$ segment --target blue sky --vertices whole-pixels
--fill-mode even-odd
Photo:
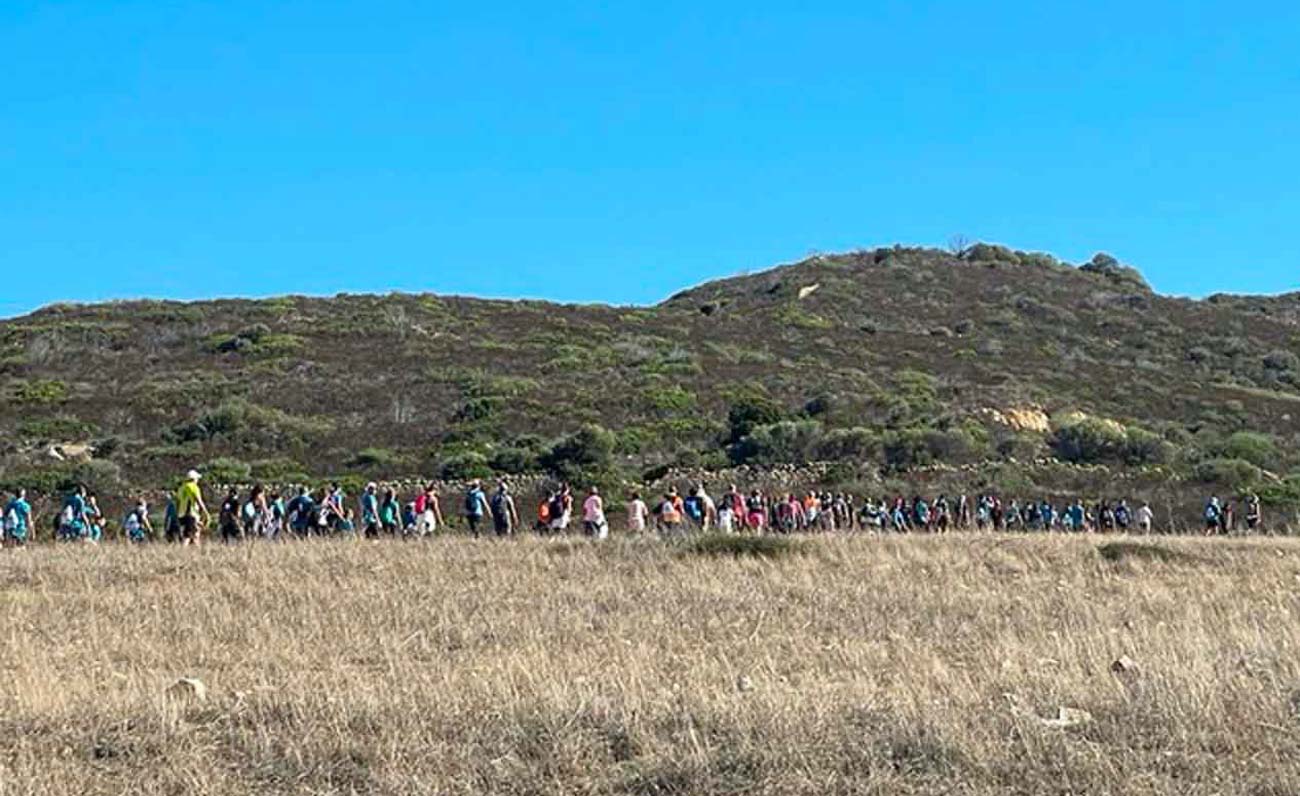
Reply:
[[[1300,8],[1292,2],[1029,2],[623,3],[251,2],[27,2],[0,3],[0,316],[60,300],[413,290],[625,303],[653,302],[694,283],[827,251],[898,242],[943,245],[956,233],[1083,261],[1100,249],[1138,266],[1163,293],[1276,292],[1300,288],[1294,232],[1300,219]]]

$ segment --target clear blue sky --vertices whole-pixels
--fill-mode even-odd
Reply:
[[[652,302],[693,283],[826,251],[898,242],[943,245],[955,234],[1051,252],[1077,262],[1102,249],[1138,266],[1163,293],[1275,292],[1300,288],[1296,232],[1300,216],[1300,10],[1295,2],[796,2],[529,3],[165,1],[6,2],[0,3],[0,316],[59,300],[412,290],[627,303]]]

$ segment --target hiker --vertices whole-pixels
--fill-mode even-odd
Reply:
[[[1218,532],[1220,526],[1222,515],[1222,510],[1218,496],[1211,496],[1205,507],[1203,514],[1205,525],[1205,535],[1211,535]]]
[[[360,501],[362,530],[366,538],[374,539],[379,537],[381,528],[378,492],[378,485],[374,482],[370,482],[365,486]]]
[[[97,494],[89,493],[86,497],[86,503],[85,514],[86,518],[85,535],[86,541],[96,545],[102,540],[105,527],[104,515],[97,501]]]
[[[30,530],[33,526],[33,518],[31,506],[26,499],[26,488],[19,488],[5,506],[3,514],[3,533],[0,537],[0,544],[10,544],[17,547],[24,546],[28,541]]]
[[[419,521],[416,509],[416,503],[413,501],[405,504],[403,508],[401,520],[401,525],[404,536],[409,536],[417,532],[417,525]]]
[[[1261,502],[1258,496],[1254,494],[1250,494],[1247,498],[1246,503],[1246,521],[1248,530],[1252,532],[1262,529],[1263,524]]]
[[[319,524],[327,530],[340,531],[344,530],[343,525],[348,516],[345,506],[346,494],[339,483],[333,481],[322,503],[321,518]]]
[[[497,489],[491,500],[491,513],[495,532],[498,537],[512,536],[520,525],[515,501],[509,490],[507,483],[503,480],[498,483]]]
[[[567,483],[563,483],[556,492],[549,506],[549,529],[552,533],[565,534],[572,520],[573,500],[571,488]]]
[[[692,487],[683,503],[683,511],[692,528],[697,529],[704,529],[706,523],[704,502],[700,495],[700,490],[696,487]]]
[[[84,486],[77,485],[65,500],[63,508],[60,513],[58,524],[57,537],[63,541],[79,540],[84,537],[87,524],[86,517],[86,491]]]
[[[718,532],[725,534],[730,534],[734,533],[737,522],[737,516],[734,509],[734,505],[727,495],[723,499],[717,506],[716,511],[716,527]]]
[[[218,523],[223,542],[240,541],[243,537],[244,533],[240,523],[240,514],[241,508],[238,493],[236,487],[230,487],[219,508]]]
[[[138,544],[146,542],[153,536],[154,532],[149,516],[149,511],[146,499],[142,495],[123,520],[123,527],[130,543]]]
[[[390,486],[385,486],[379,505],[379,520],[381,528],[385,534],[395,537],[402,526],[401,521],[401,511],[395,489]]]
[[[474,538],[479,538],[479,527],[482,521],[489,511],[488,501],[479,480],[475,480],[470,483],[465,495],[465,517],[470,530]]]
[[[608,537],[608,525],[605,514],[603,500],[599,493],[598,488],[593,485],[590,489],[588,495],[583,504],[584,528],[587,535],[602,541]]]
[[[276,539],[284,528],[287,518],[287,506],[283,497],[278,491],[272,494],[268,503],[267,516],[267,523],[262,535],[269,539]]]
[[[165,501],[164,524],[164,538],[166,542],[171,543],[176,542],[180,537],[180,527],[176,504],[175,495],[172,491],[164,494]]]
[[[1075,499],[1071,504],[1067,511],[1069,519],[1069,529],[1075,532],[1084,532],[1088,530],[1087,523],[1087,514],[1080,500]]]
[[[241,507],[241,517],[244,536],[248,538],[256,538],[266,536],[271,522],[271,512],[265,488],[260,484],[255,484],[250,493],[249,499]]]
[[[202,474],[195,470],[189,470],[181,486],[177,489],[175,498],[182,545],[200,545],[203,526],[211,522],[211,515],[203,501],[199,482]],[[202,513],[203,523],[199,522]]]
[[[930,508],[926,501],[919,495],[914,497],[912,509],[912,518],[914,519],[918,531],[924,531],[928,532],[930,530],[931,516]]]
[[[640,534],[645,531],[649,512],[647,507],[643,500],[640,492],[634,492],[626,505],[629,532]]]
[[[1126,500],[1120,500],[1113,512],[1115,525],[1118,531],[1122,533],[1127,533],[1131,525],[1132,518],[1131,513]]]
[[[535,530],[539,535],[548,535],[551,531],[551,516],[553,508],[557,505],[558,495],[558,490],[549,490],[545,495],[544,499],[539,502],[536,513],[537,515]]]
[[[307,488],[304,486],[299,488],[298,495],[291,500],[287,506],[287,520],[290,530],[295,536],[304,537],[310,534],[313,526],[313,518],[317,510],[315,502]]]
[[[1148,503],[1144,502],[1140,508],[1136,511],[1136,523],[1139,530],[1145,534],[1150,534],[1153,529],[1154,513]]]
[[[661,535],[672,536],[679,534],[682,530],[683,520],[683,513],[680,500],[674,489],[666,492],[663,499],[656,507],[654,513],[657,519],[658,529]]]
[[[417,496],[414,502],[414,510],[417,516],[416,533],[420,536],[432,535],[445,522],[441,511],[440,502],[436,490],[435,484],[429,483],[421,494]]]
[[[728,507],[732,518],[733,527],[738,530],[742,530],[747,527],[747,520],[746,501],[744,496],[738,489],[736,484],[731,484],[727,492],[721,500],[721,504]]]
[[[745,502],[745,527],[749,528],[758,533],[763,533],[767,528],[767,511],[763,509],[763,493],[756,488]]]

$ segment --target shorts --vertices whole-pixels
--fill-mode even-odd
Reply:
[[[471,533],[477,536],[479,533],[479,526],[482,521],[482,515],[467,515],[466,517]]]
[[[379,536],[380,528],[379,523],[371,521],[364,524],[364,534],[368,537],[374,538]]]
[[[181,540],[189,540],[196,539],[199,534],[199,529],[198,518],[194,516],[185,516],[179,518],[180,536]]]
[[[511,534],[513,530],[509,518],[505,517],[494,517],[493,522],[495,533],[499,536],[506,536]]]

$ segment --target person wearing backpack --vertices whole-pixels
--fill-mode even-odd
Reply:
[[[86,497],[88,492],[84,486],[78,485],[69,495],[65,502],[60,517],[58,532],[58,539],[65,541],[81,540],[86,537],[89,525]]]
[[[26,492],[25,488],[19,488],[13,497],[6,504],[3,515],[3,534],[0,538],[0,543],[21,547],[26,544],[33,521],[31,507],[26,498]]]
[[[514,500],[505,481],[500,481],[491,501],[491,513],[495,532],[499,537],[510,536],[515,532],[519,525],[519,519]]]
[[[251,491],[249,499],[243,505],[241,512],[241,518],[244,534],[249,538],[255,539],[268,534],[270,523],[270,512],[264,487],[260,484],[256,484]]]
[[[138,544],[148,541],[153,535],[154,531],[149,518],[148,504],[145,498],[141,496],[126,516],[123,522],[123,526],[129,543]]]
[[[465,494],[465,514],[468,526],[474,538],[479,538],[479,527],[484,517],[489,511],[488,502],[480,481],[476,480],[471,482]]]
[[[219,526],[223,542],[229,542],[242,540],[244,533],[240,523],[240,516],[241,506],[236,488],[230,487],[225,498],[220,506],[219,513]]]
[[[444,522],[435,486],[431,483],[425,487],[423,492],[416,497],[414,508],[417,518],[416,533],[421,536],[426,536],[435,532]]]
[[[566,533],[571,521],[572,515],[573,499],[571,489],[567,483],[562,485],[549,506],[550,529],[554,533]]]

